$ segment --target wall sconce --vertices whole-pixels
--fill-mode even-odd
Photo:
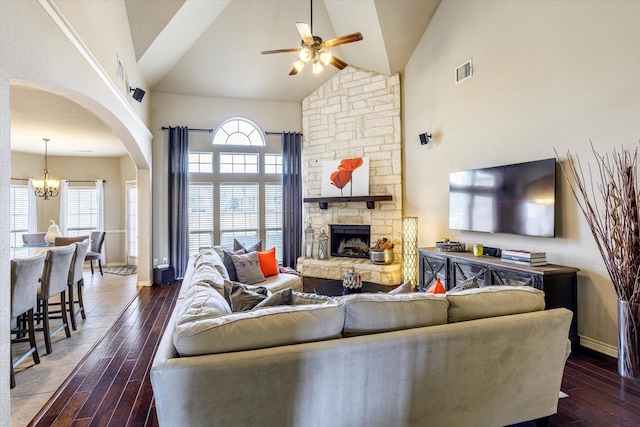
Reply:
[[[418,217],[403,217],[403,272],[404,282],[409,281],[411,284],[413,289],[415,289],[417,285],[417,266],[418,262],[417,251],[418,221]]]
[[[420,134],[419,137],[421,145],[425,145],[429,143],[433,139],[433,135],[429,133],[422,133],[424,134]]]
[[[141,102],[145,94],[145,91],[139,88],[135,88],[135,89],[130,87],[130,92],[134,92],[132,96],[136,101]]]

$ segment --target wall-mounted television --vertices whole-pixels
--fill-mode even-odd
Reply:
[[[555,158],[450,173],[449,228],[457,230],[513,234],[543,237],[555,237],[556,162]]]

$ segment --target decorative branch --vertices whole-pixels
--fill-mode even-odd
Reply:
[[[640,302],[640,218],[638,210],[639,189],[637,179],[637,169],[638,149],[631,151],[622,147],[620,151],[614,150],[611,156],[597,154],[591,142],[591,148],[596,160],[597,168],[595,179],[590,167],[587,181],[579,159],[567,152],[569,170],[568,172],[560,165],[564,175],[593,235],[619,300],[634,303]]]

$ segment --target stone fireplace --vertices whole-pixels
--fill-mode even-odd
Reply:
[[[338,257],[369,258],[370,236],[370,226],[366,225],[344,225],[334,224],[330,226],[330,238],[331,256]]]
[[[369,196],[390,195],[392,200],[377,201],[369,206],[365,202],[338,197],[322,206],[317,202],[306,202],[303,206],[303,224],[310,224],[316,232],[316,239],[322,230],[329,234],[332,226],[369,226],[369,238],[365,246],[369,247],[379,239],[386,237],[394,243],[394,263],[387,265],[373,264],[367,256],[359,258],[333,255],[336,237],[330,239],[331,258],[319,261],[315,250],[312,258],[299,258],[297,268],[305,278],[329,279],[334,280],[341,279],[350,267],[355,267],[364,280],[387,285],[396,285],[402,282],[402,221],[403,211],[402,181],[401,92],[399,74],[387,75],[348,66],[337,74],[302,101],[302,124],[303,198],[318,198],[322,196],[323,163],[343,158],[364,157],[369,158]]]

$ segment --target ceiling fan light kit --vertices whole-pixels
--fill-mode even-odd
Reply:
[[[296,75],[303,69],[305,64],[312,60],[312,71],[315,75],[323,71],[324,66],[331,65],[340,70],[344,69],[348,64],[336,57],[327,49],[345,44],[363,40],[362,34],[358,32],[328,40],[323,42],[322,38],[312,35],[313,15],[313,9],[311,0],[311,26],[303,22],[295,23],[302,39],[300,48],[290,48],[262,51],[261,54],[285,53],[290,52],[298,52],[299,59],[293,63],[294,68],[290,71],[289,75]]]

